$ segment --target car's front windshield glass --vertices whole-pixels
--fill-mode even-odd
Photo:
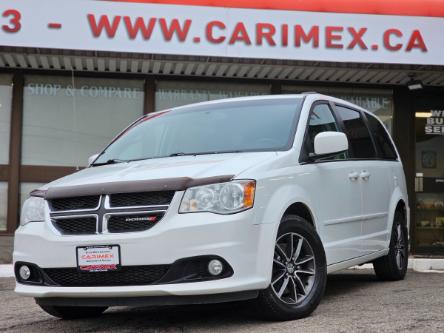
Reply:
[[[232,152],[244,152],[288,150],[293,140],[296,122],[304,100],[299,97],[294,98],[246,100],[242,101],[229,101],[221,103],[194,105],[152,114],[142,118],[112,142],[93,164],[95,165],[173,156],[225,153]]]

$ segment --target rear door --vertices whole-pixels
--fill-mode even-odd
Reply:
[[[396,151],[390,139],[389,135],[381,122],[372,115],[366,114],[368,126],[374,141],[378,156],[378,161],[372,161],[369,167],[369,171],[371,176],[366,184],[364,184],[364,213],[370,215],[363,224],[363,235],[365,238],[363,244],[366,254],[386,249],[385,248],[390,235],[392,221],[388,221],[391,196],[398,181],[395,170],[398,165]]]
[[[360,240],[360,250],[362,256],[383,249],[384,247],[387,235],[387,225],[388,211],[393,183],[393,178],[390,166],[391,162],[385,161],[380,157],[379,151],[371,134],[367,123],[365,114],[363,112],[340,105],[336,105],[336,111],[342,121],[343,128],[349,140],[350,146],[350,157],[354,162],[354,169],[358,176],[358,182],[361,190],[362,212],[361,220],[362,224],[362,228]]]

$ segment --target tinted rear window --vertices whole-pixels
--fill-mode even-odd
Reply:
[[[371,158],[375,158],[376,154],[372,140],[368,129],[362,116],[360,112],[344,107],[336,106],[338,113],[342,120],[344,125],[344,129],[349,141],[349,149],[352,153],[352,158],[366,159]]]
[[[397,155],[394,147],[386,131],[383,126],[375,117],[368,115],[367,117],[369,126],[372,133],[375,144],[381,156],[380,157],[384,159],[395,160],[397,159]]]

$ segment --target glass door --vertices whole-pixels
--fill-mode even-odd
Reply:
[[[444,102],[440,107],[438,102],[437,107],[433,108],[427,107],[423,108],[417,107],[415,115],[416,139],[416,177],[415,181],[416,203],[415,220],[412,226],[415,229],[413,242],[416,254],[444,255]]]

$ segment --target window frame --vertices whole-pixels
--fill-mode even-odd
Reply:
[[[370,113],[364,112],[369,130],[378,153],[378,160],[391,161],[398,161],[400,160],[398,151],[397,150],[396,146],[389,132],[383,122],[376,116]],[[389,139],[388,142],[395,154],[395,158],[388,158],[384,157],[384,152],[379,149],[378,145],[376,145],[374,135],[371,130],[370,124],[368,118],[373,118],[382,128],[382,129],[386,134],[387,138]]]
[[[369,134],[370,139],[375,153],[374,157],[363,158],[359,157],[355,157],[354,151],[349,147],[348,153],[349,157],[344,160],[383,160],[375,143],[374,138],[370,129],[366,115],[366,112],[357,108],[344,104],[335,102],[331,102],[332,105],[338,119],[339,119],[340,127],[342,132],[347,135],[344,124],[344,122],[341,116],[337,107],[340,107],[354,111],[359,113]],[[347,136],[347,138],[350,142],[350,140]]]
[[[310,107],[310,108],[305,126],[304,137],[301,146],[299,157],[299,164],[320,163],[332,162],[345,161],[349,158],[343,159],[338,159],[316,160],[314,161],[309,158],[308,146],[311,142],[310,136],[308,132],[309,132],[309,128],[310,118],[314,111],[314,108],[320,105],[327,105],[330,110],[333,117],[338,127],[339,132],[341,132],[345,134],[343,130],[342,126],[332,106],[331,101],[327,100],[315,100]]]
[[[317,100],[312,103],[305,126],[304,136],[299,155],[299,164],[320,163],[333,162],[352,161],[367,160],[388,161],[395,162],[400,160],[399,154],[392,138],[390,134],[383,124],[375,115],[371,114],[367,111],[341,103],[336,102],[329,100]],[[337,107],[342,107],[359,113],[369,133],[373,148],[375,152],[375,157],[367,158],[358,158],[354,157],[354,153],[351,149],[347,150],[347,158],[343,159],[338,159],[318,160],[314,161],[309,159],[308,152],[308,146],[310,138],[308,134],[310,118],[315,107],[321,104],[326,104],[330,109],[339,129],[339,132],[346,134],[343,120],[340,115]],[[374,136],[370,128],[368,117],[374,117],[380,124],[382,126],[390,141],[389,141],[396,154],[396,158],[392,159],[384,158],[383,152],[380,151],[375,142]],[[349,140],[348,135],[347,138]]]

